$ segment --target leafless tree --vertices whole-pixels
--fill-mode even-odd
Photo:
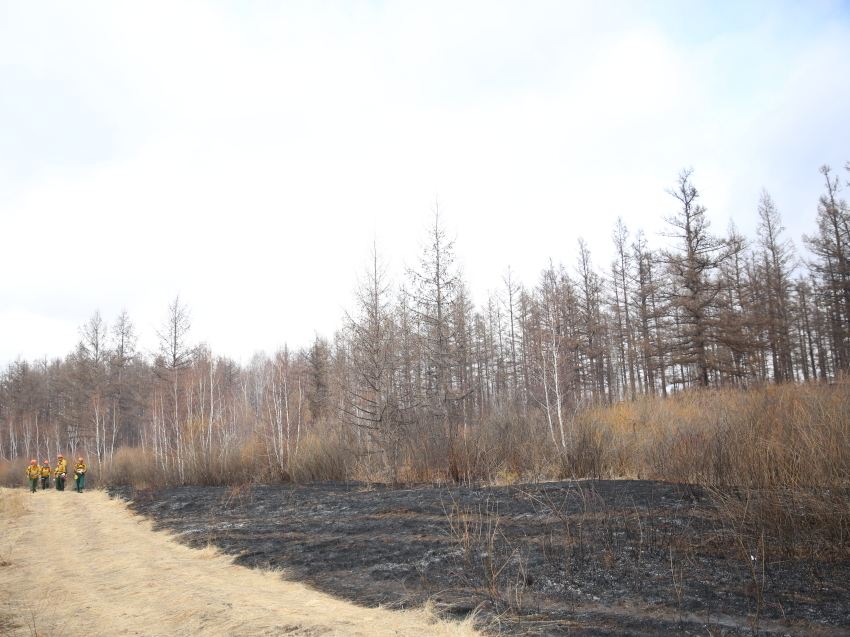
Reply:
[[[345,314],[345,320],[351,369],[342,410],[343,419],[362,429],[368,442],[366,452],[382,454],[385,467],[395,482],[400,463],[401,451],[406,435],[405,410],[399,400],[397,382],[400,367],[394,311],[391,303],[393,292],[385,264],[378,253],[377,244],[373,242],[368,265],[359,279],[355,294],[355,312]],[[371,442],[377,447],[374,451]]]
[[[838,178],[830,176],[831,169],[825,165],[820,168],[826,183],[826,192],[820,197],[817,214],[818,233],[812,236],[804,235],[804,242],[815,257],[809,263],[809,267],[818,282],[817,291],[827,313],[831,344],[831,362],[836,372],[845,373],[850,365],[850,209],[845,201],[839,197],[840,186]]]
[[[781,216],[768,192],[762,189],[758,208],[759,222],[757,229],[757,239],[760,250],[758,268],[759,279],[765,291],[765,319],[773,371],[773,377],[776,382],[792,381],[795,377],[792,353],[794,349],[791,328],[793,322],[791,293],[792,289],[792,276],[796,263],[796,257],[793,244],[790,239],[785,239],[781,236],[785,229],[782,224]]]
[[[191,327],[191,319],[188,307],[180,303],[179,294],[169,306],[167,314],[161,326],[157,331],[159,346],[155,370],[164,387],[154,408],[155,415],[153,421],[156,432],[156,448],[161,461],[167,465],[170,459],[169,451],[173,448],[180,482],[184,482],[186,469],[185,440],[183,425],[185,421],[186,404],[183,399],[185,394],[184,374],[192,363],[193,349],[190,345],[188,337]]]
[[[462,384],[460,356],[462,352],[461,331],[457,322],[459,305],[463,299],[463,282],[454,251],[454,240],[447,238],[438,202],[436,203],[417,267],[408,269],[416,314],[420,330],[419,337],[424,367],[423,403],[432,417],[441,423],[447,446],[448,468],[451,479],[460,480],[462,472],[458,455],[458,427],[462,419],[461,401],[469,395],[470,389]]]
[[[700,195],[691,180],[692,168],[680,172],[676,186],[668,192],[682,204],[677,212],[664,218],[669,228],[663,235],[675,241],[662,253],[673,283],[667,294],[679,320],[679,332],[676,338],[675,361],[683,368],[693,368],[693,382],[700,387],[709,387],[711,373],[716,366],[711,347],[716,343],[717,297],[721,288],[714,273],[728,256],[728,245],[724,240],[711,234],[705,208],[697,202]]]

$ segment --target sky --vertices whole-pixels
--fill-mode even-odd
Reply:
[[[533,286],[550,260],[573,268],[579,237],[586,239],[597,266],[608,267],[616,218],[661,246],[664,217],[677,209],[668,193],[682,168],[690,168],[716,234],[725,234],[731,219],[745,236],[755,237],[759,193],[768,189],[798,250],[804,233],[814,233],[817,201],[824,188],[819,166],[828,164],[846,181],[850,149],[850,1],[597,1],[260,1],[34,2],[11,0],[0,4],[0,369],[12,360],[64,357],[76,347],[80,328],[97,310],[108,324],[125,308],[139,333],[141,350],[151,351],[170,304],[178,297],[193,317],[190,338],[242,363],[285,345],[299,348],[338,329],[374,242],[399,282],[406,266],[415,265],[436,202],[477,304],[501,287],[508,266],[523,284]]]

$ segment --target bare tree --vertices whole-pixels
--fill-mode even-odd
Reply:
[[[509,375],[513,401],[517,399],[519,384],[519,377],[517,360],[518,324],[516,313],[522,286],[515,279],[512,269],[509,265],[502,278],[504,285],[502,303],[506,312],[509,362]]]
[[[163,367],[171,374],[177,373],[188,366],[192,359],[192,348],[189,344],[188,335],[191,328],[191,316],[188,307],[180,302],[178,294],[173,302],[169,304],[168,312],[161,326],[156,332],[159,342],[158,353]]]
[[[332,375],[333,371],[332,364],[331,345],[325,337],[316,334],[312,343],[305,353],[306,369],[306,385],[304,392],[309,411],[311,422],[317,422],[326,420],[332,414]]]
[[[110,389],[111,403],[109,446],[109,455],[113,454],[115,450],[115,445],[122,431],[128,429],[129,406],[134,389],[128,380],[128,373],[135,359],[137,338],[134,325],[130,319],[126,308],[122,310],[112,326],[111,336],[110,367],[111,385]]]
[[[423,394],[424,403],[433,418],[441,423],[446,440],[449,470],[451,478],[459,481],[461,474],[458,453],[458,425],[461,419],[459,402],[469,394],[469,388],[461,385],[459,350],[459,327],[456,323],[458,303],[462,300],[462,279],[454,251],[454,241],[447,238],[437,202],[433,211],[433,218],[427,232],[417,268],[408,268],[408,274],[411,280],[415,310],[420,328],[419,338],[425,368]]]
[[[567,426],[565,420],[565,410],[575,405],[575,397],[569,390],[574,374],[574,369],[569,361],[568,350],[577,350],[577,345],[569,336],[565,315],[565,304],[574,305],[575,301],[568,278],[563,271],[558,272],[550,262],[549,268],[543,271],[538,289],[537,305],[539,309],[540,339],[539,373],[542,384],[542,403],[552,443],[562,450],[572,448],[572,429]]]
[[[171,446],[176,454],[178,475],[181,483],[185,481],[186,457],[184,451],[184,436],[182,415],[186,410],[186,405],[182,399],[185,392],[182,381],[184,374],[192,363],[193,349],[190,345],[188,337],[191,327],[191,319],[188,307],[180,303],[179,294],[169,306],[167,314],[157,334],[159,342],[156,370],[157,375],[166,387],[155,407],[154,425],[158,430],[156,449],[167,471]]]
[[[576,260],[577,288],[579,296],[580,338],[580,351],[584,359],[584,369],[593,400],[602,402],[607,399],[606,390],[608,383],[606,383],[605,328],[601,306],[602,282],[592,263],[589,247],[583,238],[578,238],[579,253]]]
[[[709,233],[710,224],[704,207],[698,203],[699,193],[691,181],[692,169],[680,171],[676,186],[667,192],[680,201],[681,207],[676,213],[664,218],[670,229],[662,234],[675,240],[674,244],[662,253],[673,282],[667,294],[674,308],[678,313],[679,329],[675,353],[677,363],[684,369],[689,367],[693,369],[693,381],[697,386],[706,387],[710,384],[710,373],[715,367],[711,347],[717,341],[716,326],[716,302],[720,287],[714,272],[728,256],[727,242]]]
[[[404,410],[398,399],[396,384],[399,366],[396,328],[391,300],[393,291],[387,273],[387,268],[378,252],[377,245],[373,242],[368,266],[359,278],[355,294],[355,312],[345,315],[345,325],[348,336],[351,373],[343,409],[343,418],[363,430],[369,443],[374,443],[383,456],[385,468],[390,472],[393,481],[397,480],[397,471],[400,464],[400,454],[406,433],[405,428]]]
[[[820,197],[817,216],[818,233],[813,236],[804,235],[803,241],[814,255],[814,259],[809,262],[809,268],[818,282],[817,291],[827,313],[832,353],[832,364],[837,373],[845,373],[850,365],[850,209],[845,201],[839,198],[840,185],[837,177],[830,177],[831,168],[825,165],[820,168],[826,183],[826,193]]]
[[[99,312],[95,311],[90,320],[79,329],[81,339],[77,348],[78,376],[86,402],[85,406],[87,418],[86,437],[91,439],[94,444],[94,451],[99,462],[107,453],[107,442],[111,437],[107,435],[109,416],[107,362],[110,357],[108,346],[108,329]]]
[[[612,236],[615,248],[615,256],[612,266],[612,284],[614,312],[614,318],[616,322],[617,344],[622,368],[623,384],[628,383],[629,395],[632,399],[636,396],[638,379],[636,372],[636,358],[634,333],[629,301],[632,264],[632,256],[628,246],[629,232],[622,219],[618,217]]]
[[[781,235],[784,231],[780,214],[768,192],[762,189],[758,207],[759,223],[757,229],[757,240],[760,248],[759,263],[759,278],[765,290],[765,308],[768,339],[771,355],[774,381],[779,382],[794,380],[794,365],[792,357],[793,345],[792,341],[791,326],[793,321],[791,296],[792,284],[791,280],[796,260],[793,244],[790,239],[783,239]]]

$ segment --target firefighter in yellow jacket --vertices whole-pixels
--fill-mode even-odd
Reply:
[[[57,491],[64,491],[67,469],[67,462],[60,453],[57,457],[57,465],[54,471],[55,487]]]
[[[76,483],[76,489],[78,493],[82,493],[84,488],[85,482],[85,478],[87,467],[82,456],[78,461],[74,468],[74,476]]]
[[[39,478],[41,474],[41,469],[38,467],[37,460],[33,459],[30,463],[26,470],[26,474],[29,480],[30,487],[30,491],[35,494],[37,487]]]
[[[52,471],[48,460],[45,460],[40,470],[41,485],[41,489],[44,490],[48,488],[49,484],[50,478]]]

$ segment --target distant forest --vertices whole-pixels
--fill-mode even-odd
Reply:
[[[380,254],[373,250],[368,266],[359,276],[353,304],[333,338],[317,337],[309,347],[256,356],[243,366],[192,341],[190,310],[175,298],[158,333],[156,353],[139,351],[133,319],[124,312],[108,325],[97,311],[80,329],[80,342],[64,359],[10,362],[0,379],[0,460],[39,458],[78,452],[119,476],[135,463],[113,464],[123,449],[131,448],[135,458],[158,467],[169,483],[226,481],[223,474],[279,480],[376,476],[387,479],[465,478],[495,440],[518,437],[551,450],[552,457],[575,450],[577,423],[589,409],[648,399],[662,401],[707,390],[750,391],[775,384],[841,382],[850,367],[850,208],[840,196],[842,179],[824,165],[824,190],[817,204],[817,232],[801,239],[811,257],[802,260],[784,231],[779,210],[766,190],[760,196],[756,236],[748,239],[732,229],[727,236],[712,233],[690,170],[683,170],[668,193],[678,201],[676,212],[665,219],[666,249],[650,249],[643,231],[630,232],[620,219],[613,228],[615,257],[607,268],[596,268],[582,239],[573,265],[547,265],[534,287],[525,287],[507,269],[502,288],[476,308],[457,265],[453,244],[436,209],[420,253],[402,281],[390,280]],[[505,458],[497,470],[522,472],[524,458]]]

